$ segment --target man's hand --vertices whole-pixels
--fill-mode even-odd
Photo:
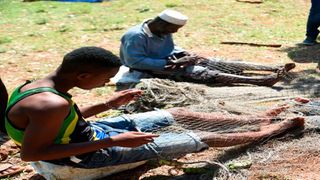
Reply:
[[[137,147],[148,143],[153,142],[154,139],[153,138],[160,136],[158,135],[149,133],[137,132],[127,132],[114,136],[110,137],[111,141],[113,142],[115,146],[128,147]]]
[[[191,54],[186,51],[182,51],[184,52],[175,53],[167,57],[167,59],[179,59],[185,56],[190,56]]]
[[[130,101],[138,99],[138,98],[143,92],[142,90],[136,89],[130,89],[128,90],[120,91],[113,94],[111,98],[107,100],[106,105],[112,108],[117,108],[122,105],[129,103]]]
[[[199,58],[197,55],[192,55],[188,54],[190,55],[186,55],[178,59],[173,55],[168,57],[168,62],[166,66],[165,67],[166,70],[179,69],[183,69],[187,67],[187,66],[194,65],[198,62]]]

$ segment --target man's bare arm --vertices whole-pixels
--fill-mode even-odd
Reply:
[[[140,132],[129,132],[118,135],[111,138],[90,142],[67,144],[55,144],[54,141],[58,134],[65,117],[68,115],[70,106],[66,100],[62,99],[56,99],[56,97],[50,100],[44,100],[34,99],[28,98],[28,102],[37,102],[37,104],[42,104],[37,107],[29,107],[28,112],[29,122],[25,130],[24,138],[22,143],[21,154],[21,158],[26,161],[50,160],[68,157],[94,151],[103,148],[115,146],[132,147],[136,147],[153,141],[153,138],[158,136],[153,134],[148,134]]]
[[[114,93],[112,97],[108,99],[105,103],[101,103],[91,106],[85,107],[81,107],[80,110],[83,116],[83,117],[87,118],[105,111],[110,109],[117,108],[122,105],[124,105],[137,98],[142,94],[142,91],[137,89],[130,89],[128,90],[120,91],[116,93]]]

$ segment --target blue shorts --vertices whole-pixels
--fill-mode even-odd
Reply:
[[[183,133],[161,133],[159,137],[155,138],[154,142],[134,148],[118,147],[113,147],[102,149],[83,158],[77,163],[80,167],[87,168],[95,168],[113,165],[136,162],[156,158],[171,158],[183,155],[188,153],[195,152],[205,149],[208,147],[206,143],[201,142],[199,137],[195,134],[191,132],[187,132]],[[101,139],[121,133],[129,131],[134,131],[151,132],[161,128],[169,126],[175,123],[175,122],[172,116],[169,112],[161,110],[129,115],[123,115],[112,118],[105,118],[91,124],[91,125],[97,134],[97,137]]]

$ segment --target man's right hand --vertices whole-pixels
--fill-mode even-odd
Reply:
[[[181,69],[183,69],[187,67],[187,66],[194,65],[198,62],[198,58],[199,59],[197,55],[187,55],[177,59],[176,60],[175,56],[168,58],[167,63],[167,65],[165,67],[166,70]]]
[[[154,141],[154,138],[160,136],[158,135],[149,133],[145,133],[141,132],[129,131],[131,132],[127,132],[114,136],[110,137],[110,139],[114,144],[114,146],[129,147],[137,147]]]

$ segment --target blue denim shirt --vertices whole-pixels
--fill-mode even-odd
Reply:
[[[121,63],[126,66],[132,68],[144,70],[163,70],[167,62],[165,58],[171,54],[183,51],[181,48],[175,46],[171,34],[161,37],[156,36],[150,32],[147,26],[146,22],[145,22],[130,29],[125,33],[121,39],[120,55]]]

